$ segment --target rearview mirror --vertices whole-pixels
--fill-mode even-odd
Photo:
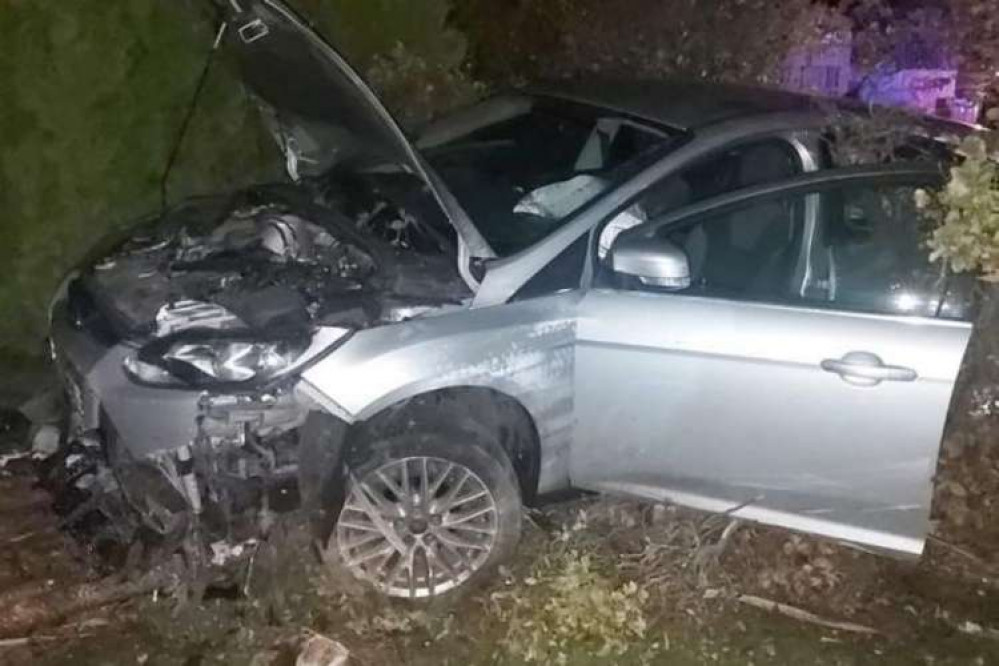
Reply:
[[[626,235],[620,236],[611,249],[611,266],[616,273],[637,278],[642,284],[666,289],[679,290],[689,288],[691,281],[690,270],[687,254],[680,248],[668,240]]]

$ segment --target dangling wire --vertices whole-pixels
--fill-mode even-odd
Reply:
[[[185,137],[196,111],[201,94],[207,82],[215,56],[223,39],[228,23],[223,22],[220,26],[211,49],[207,56],[193,95],[168,159],[160,184],[161,210],[161,215],[166,213],[168,202],[168,180],[178,157]]]

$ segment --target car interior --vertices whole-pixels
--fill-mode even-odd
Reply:
[[[637,157],[651,153],[668,144],[670,136],[621,117],[607,116],[605,111],[574,104],[538,102],[525,113],[479,129],[427,151],[428,159],[461,203],[499,256],[508,256],[535,243],[555,230],[573,213],[611,186]],[[532,206],[523,204],[533,197]]]
[[[691,226],[674,240],[686,251],[691,268],[692,288],[732,294],[775,294],[784,289],[792,289],[792,284],[780,284],[781,278],[790,274],[800,248],[804,224],[802,207],[779,200],[769,199]],[[712,196],[719,193],[747,188],[792,177],[800,171],[789,151],[774,141],[748,148],[727,163],[728,181],[710,183]]]
[[[777,200],[767,200],[710,218],[700,217],[685,224],[663,230],[669,240],[686,251],[691,271],[691,285],[688,291],[731,295],[776,294],[796,289],[789,278],[800,251],[804,226],[804,207]],[[725,193],[793,177],[801,171],[800,162],[784,140],[775,139],[728,151],[666,179],[646,193],[639,203],[650,222],[690,204],[701,202]],[[618,276],[617,284],[627,283]]]
[[[901,187],[836,189],[823,193],[819,252],[825,255],[825,267],[820,267],[826,278],[826,300],[839,306],[864,311],[935,316],[945,284],[941,271],[927,260],[919,242],[919,215],[914,202],[914,185]]]

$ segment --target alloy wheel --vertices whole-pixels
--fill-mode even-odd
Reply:
[[[493,494],[479,476],[463,465],[436,457],[419,456],[392,460],[359,478],[354,477],[337,526],[337,546],[343,562],[354,576],[369,581],[385,594],[395,597],[424,598],[441,594],[462,584],[486,563],[495,545],[499,522],[498,507]]]

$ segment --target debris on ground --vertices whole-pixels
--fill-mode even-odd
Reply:
[[[439,665],[443,654],[452,664],[579,663],[641,664],[676,658],[677,663],[852,663],[854,656],[888,649],[906,655],[899,663],[967,663],[982,655],[999,655],[991,638],[999,616],[980,610],[993,593],[975,599],[963,588],[956,599],[942,598],[920,581],[917,594],[905,588],[906,575],[931,576],[946,591],[955,584],[931,570],[902,565],[834,544],[664,506],[590,498],[547,507],[533,516],[520,556],[490,586],[441,608],[407,609],[369,597],[348,595],[308,553],[309,535],[277,525],[273,540],[254,546],[254,565],[228,587],[208,588],[200,603],[178,607],[167,584],[150,593],[117,601],[103,608],[70,605],[62,618],[51,615],[33,631],[7,632],[0,646],[0,662],[17,665],[132,663],[167,664],[217,663],[262,666],[323,663],[303,659],[341,658],[325,640],[350,646],[348,663]],[[25,478],[0,479],[0,540],[16,542],[0,552],[0,616],[6,617],[14,598],[26,603],[58,588],[65,599],[70,591],[104,584],[76,560],[39,494]],[[951,642],[938,647],[910,648],[924,633]],[[948,662],[946,655],[956,642],[964,658]],[[880,632],[854,633],[855,626]]]
[[[984,627],[976,622],[966,621],[957,625],[957,629],[962,633],[973,636],[982,636],[994,640],[999,640],[999,630],[989,627]]]
[[[348,666],[350,652],[343,644],[321,635],[315,634],[306,640],[295,662],[295,666]]]
[[[501,641],[503,649],[527,663],[573,663],[579,656],[622,657],[637,643],[651,656],[660,649],[658,643],[646,648],[642,643],[650,626],[645,610],[650,594],[633,581],[621,582],[602,570],[592,555],[557,546],[543,556],[527,577],[523,578],[519,586],[494,592],[489,597],[489,612],[508,629]]]

